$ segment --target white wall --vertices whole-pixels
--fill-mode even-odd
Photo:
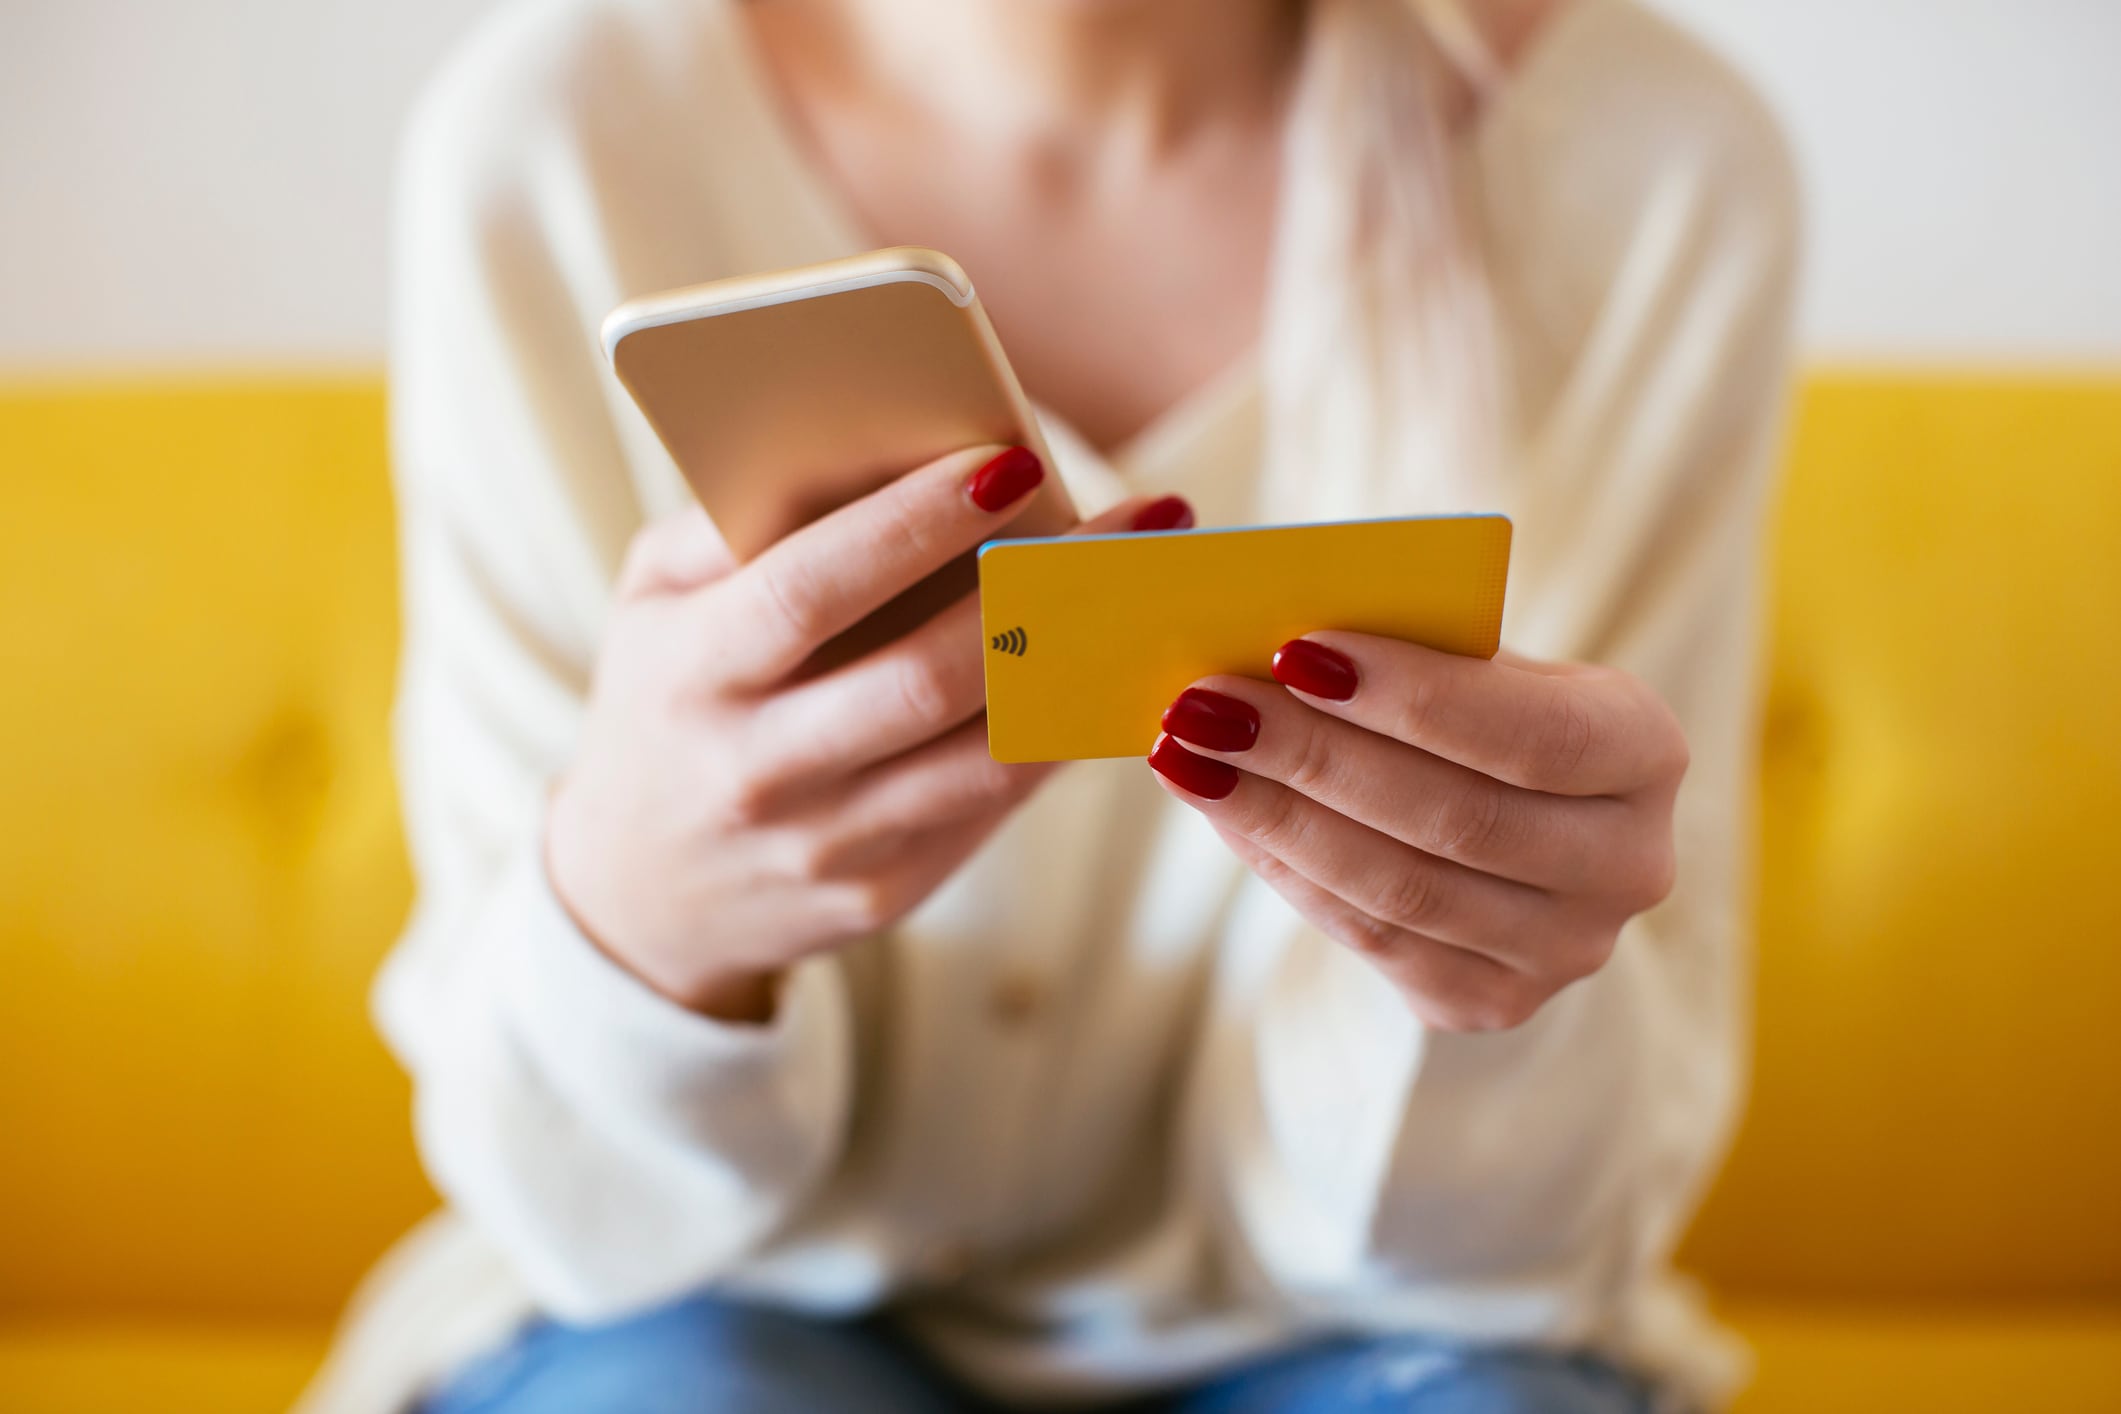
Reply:
[[[487,0],[0,0],[0,365],[376,360],[383,336],[383,218],[395,129],[419,78]],[[1807,327],[1814,350],[1840,356],[2062,361],[2121,357],[2121,0],[1656,0],[1712,37],[1759,81],[1787,117],[1811,184],[1814,249]]]
[[[2115,360],[2121,352],[2121,0],[1657,0],[1709,38],[1759,82],[1788,124],[1808,180],[1812,238],[1807,328],[1815,346],[1840,355]]]
[[[486,0],[0,0],[0,364],[68,362],[264,361],[290,355],[317,361],[375,363],[382,344],[385,211],[397,124],[425,72]]]

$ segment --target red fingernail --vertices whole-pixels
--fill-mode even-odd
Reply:
[[[1037,455],[1023,446],[1008,447],[979,468],[966,482],[966,491],[972,501],[983,511],[996,512],[1016,502],[1038,485],[1044,477],[1044,470]]]
[[[1135,515],[1130,528],[1135,531],[1157,531],[1189,528],[1195,524],[1194,510],[1183,497],[1173,495],[1160,498],[1144,507]]]
[[[1197,746],[1224,752],[1241,752],[1255,745],[1260,727],[1260,716],[1252,705],[1240,699],[1207,689],[1188,688],[1166,709],[1161,719],[1162,729],[1170,735]]]
[[[1147,759],[1152,768],[1187,792],[1209,800],[1219,800],[1229,795],[1238,783],[1240,771],[1232,765],[1188,752],[1173,736],[1159,737]]]
[[[1345,701],[1354,695],[1359,682],[1355,663],[1345,655],[1311,640],[1299,638],[1286,643],[1272,656],[1271,669],[1273,677],[1284,685],[1312,695],[1335,701]]]

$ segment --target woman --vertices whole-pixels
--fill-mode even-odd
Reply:
[[[1632,1410],[1715,1397],[1721,1365],[1663,1265],[1724,1141],[1735,1103],[1759,515],[1776,426],[1795,242],[1792,185],[1775,131],[1728,73],[1628,0],[765,0],[539,0],[503,11],[436,89],[409,148],[395,370],[408,612],[401,762],[423,901],[377,995],[381,1025],[416,1079],[419,1140],[452,1210],[393,1257],[316,1394],[317,1406],[474,1411],[899,1408],[1148,1397],[1182,1409]],[[1518,523],[1504,658],[1485,664],[1343,632],[1308,634],[1252,676],[1204,680],[1174,703],[1150,761],[1005,768],[985,757],[972,605],[815,684],[785,680],[811,645],[1007,520],[1048,473],[1106,530],[1499,509]],[[999,448],[966,449],[734,566],[597,355],[594,327],[625,296],[899,242],[939,246],[967,265],[1048,427],[1057,467]]]

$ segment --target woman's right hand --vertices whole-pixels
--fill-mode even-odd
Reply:
[[[1053,767],[993,762],[984,743],[982,646],[977,595],[968,595],[901,639],[821,676],[789,681],[817,647],[997,532],[1028,505],[1044,471],[1026,450],[985,447],[945,456],[791,534],[745,565],[735,566],[703,512],[693,509],[642,530],[631,547],[599,654],[581,747],[549,805],[545,864],[558,898],[597,945],[653,988],[684,1005],[728,1021],[770,1018],[777,976],[796,960],[887,927],[936,889]],[[1183,523],[1170,501],[1123,503],[1082,528],[1088,531]]]

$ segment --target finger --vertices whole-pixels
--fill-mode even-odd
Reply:
[[[1525,789],[1576,796],[1625,795],[1683,770],[1684,746],[1661,703],[1627,675],[1584,666],[1561,672],[1533,671],[1512,664],[1445,653],[1396,639],[1339,631],[1320,631],[1285,645],[1275,656],[1274,677],[1322,711]]]
[[[1219,759],[1275,781],[1406,845],[1502,877],[1548,889],[1596,888],[1602,881],[1603,842],[1617,837],[1631,807],[1615,800],[1563,798],[1525,790],[1313,708],[1295,695],[1252,679],[1219,674],[1193,683],[1165,712],[1162,726],[1198,755]]]
[[[969,818],[909,837],[900,837],[887,857],[862,876],[845,879],[819,891],[842,935],[871,934],[890,927],[934,892],[990,835],[996,822],[988,818]]]
[[[984,719],[974,720],[906,755],[873,766],[798,815],[794,826],[810,843],[800,868],[816,877],[837,878],[874,868],[910,838],[976,819],[997,820],[1031,794],[1055,769],[1054,763],[1018,764],[996,763],[986,751]]]
[[[616,586],[619,597],[628,599],[660,594],[689,592],[732,572],[736,563],[703,508],[694,505],[647,524],[630,541]]]
[[[1435,1029],[1464,1032],[1503,1029],[1525,1020],[1543,993],[1521,975],[1490,958],[1419,934],[1384,925],[1307,879],[1242,836],[1219,830],[1234,852],[1303,917],[1324,934],[1366,958],[1398,990],[1421,1021]]]
[[[1530,942],[1543,932],[1550,901],[1541,891],[1423,853],[1366,827],[1278,783],[1196,755],[1168,736],[1160,737],[1149,758],[1166,788],[1198,809],[1219,829],[1242,836],[1307,879],[1381,923],[1475,951],[1524,972],[1540,970],[1540,958]],[[1194,762],[1235,775],[1234,785],[1199,772]],[[1204,793],[1220,788],[1228,792],[1219,798]]]
[[[918,831],[1011,808],[1028,798],[1062,763],[997,763],[987,751],[986,724],[983,715],[905,755],[869,768],[856,778],[842,808],[849,832],[883,835],[904,831]]]
[[[715,587],[709,607],[716,629],[715,676],[725,684],[761,686],[787,676],[822,644],[995,533],[1029,505],[1046,472],[1028,449],[986,446],[953,453],[928,464],[788,535]]]
[[[907,751],[948,731],[981,711],[984,701],[983,652],[977,595],[967,595],[900,639],[828,673],[779,691],[761,705],[759,740],[771,742],[782,768],[800,777],[836,776]]]

